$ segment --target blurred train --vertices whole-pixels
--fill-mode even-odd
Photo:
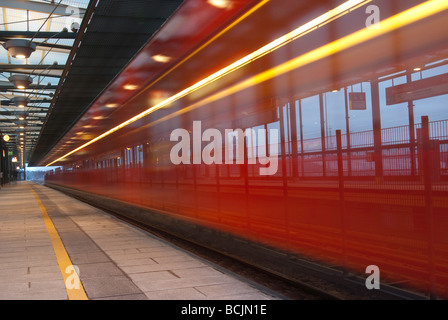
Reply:
[[[284,0],[240,1],[187,0],[147,43],[40,164],[64,167],[46,176],[46,184],[102,204],[132,218],[293,278],[300,265],[316,265],[365,278],[367,266],[379,266],[382,284],[392,284],[434,297],[448,297],[448,110],[448,12],[448,1],[403,0],[343,1],[330,0],[308,1]],[[260,174],[276,161],[273,172]]]

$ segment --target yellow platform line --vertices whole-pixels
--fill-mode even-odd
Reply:
[[[88,300],[88,298],[80,280],[78,274],[71,261],[59,235],[43,204],[31,185],[29,185],[36,199],[40,209],[52,243],[53,247],[64,282],[69,300]]]

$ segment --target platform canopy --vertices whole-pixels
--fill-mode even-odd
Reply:
[[[100,93],[181,4],[183,0],[126,0],[1,0],[0,5],[0,95],[1,102],[0,119],[0,133],[9,135],[8,149],[24,154],[24,162],[36,166],[42,157],[47,153],[86,110]],[[28,85],[19,88],[17,78]],[[30,54],[27,58],[21,54],[23,49]]]

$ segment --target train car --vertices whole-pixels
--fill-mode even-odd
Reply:
[[[435,0],[304,1],[286,0],[239,1],[186,0],[93,103],[89,109],[44,158],[40,164],[63,167],[46,177],[46,184],[102,204],[134,219],[292,278],[305,266],[317,266],[345,277],[365,279],[371,266],[379,268],[382,285],[394,285],[433,297],[448,297],[448,111],[448,15],[448,2]]]

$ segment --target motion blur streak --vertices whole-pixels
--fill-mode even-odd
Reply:
[[[350,0],[330,11],[307,23],[287,34],[277,39],[257,50],[237,61],[200,81],[139,114],[115,127],[52,162],[46,165],[48,167],[64,159],[70,155],[79,151],[130,124],[160,109],[169,105],[179,99],[208,85],[229,74],[262,57],[267,54],[272,52],[308,33],[355,9],[361,5],[369,2],[372,0]]]
[[[196,103],[187,107],[172,113],[151,123],[147,127],[152,126],[186,113],[251,87],[301,67],[329,56],[335,53],[349,48],[407,25],[428,17],[444,10],[448,9],[448,1],[442,0],[433,0],[413,8],[388,19],[382,22],[380,28],[366,28],[341,39],[335,41],[284,63],[276,67],[272,68],[231,87],[223,90]],[[50,165],[83,148],[90,144],[90,142],[75,150],[61,158],[49,164]],[[134,118],[127,121],[123,124],[127,125],[142,117],[139,115]],[[114,127],[107,135],[116,131]],[[154,108],[162,108],[156,106],[150,109],[152,113]],[[96,141],[105,136],[101,136],[94,140]]]

